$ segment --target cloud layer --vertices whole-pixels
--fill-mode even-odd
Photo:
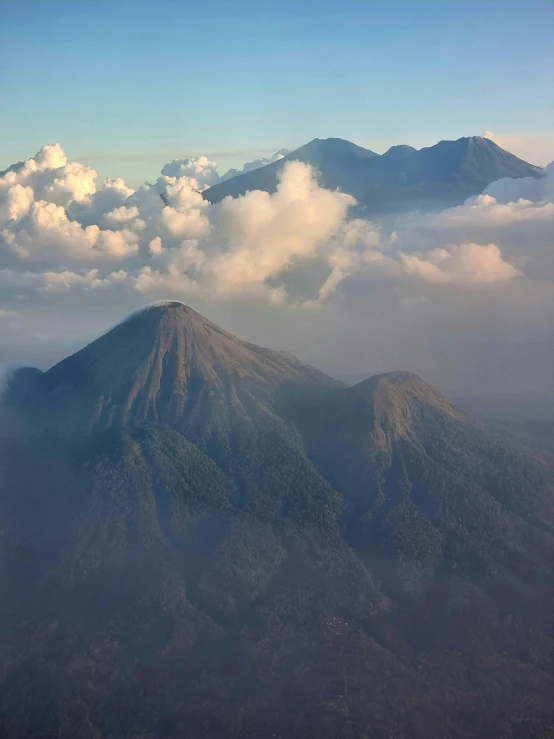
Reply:
[[[394,231],[362,220],[350,220],[348,214],[355,201],[349,194],[321,189],[310,166],[294,161],[284,165],[276,194],[257,191],[212,206],[202,198],[202,190],[219,179],[216,163],[204,157],[176,160],[164,166],[157,182],[132,190],[120,179],[98,182],[94,168],[68,160],[59,144],[44,146],[35,157],[7,171],[0,180],[0,266],[4,283],[43,294],[75,289],[102,290],[112,288],[156,296],[165,291],[181,297],[201,293],[215,298],[254,295],[271,303],[293,302],[312,306],[331,297],[351,274],[369,271],[397,282],[411,281],[477,288],[510,282],[524,275],[527,255],[518,254],[508,237],[509,258],[504,253],[505,231],[523,224],[526,229],[552,226],[551,177],[541,180],[501,181],[490,187],[486,194],[439,214],[398,217]],[[303,296],[297,280],[293,299],[287,286],[310,263],[317,266],[321,281]]]
[[[258,159],[245,163],[241,169],[232,168],[226,171],[223,175],[219,175],[216,162],[210,160],[204,156],[172,160],[162,168],[161,175],[179,178],[183,176],[193,178],[202,190],[241,174],[252,171],[279,160],[291,151],[287,149],[281,149],[271,157]]]
[[[93,168],[68,160],[60,144],[44,146],[33,158],[11,167],[0,178],[0,336],[5,345],[47,337],[55,324],[57,336],[82,335],[88,325],[93,335],[108,321],[148,301],[171,297],[189,302],[254,342],[280,344],[336,372],[371,364],[371,370],[413,369],[433,380],[433,367],[443,367],[437,376],[453,382],[462,361],[475,364],[474,378],[500,367],[497,358],[525,341],[527,356],[545,354],[554,301],[554,166],[548,167],[545,179],[500,180],[462,205],[439,212],[398,214],[373,222],[349,216],[356,201],[348,194],[319,187],[315,171],[301,162],[288,162],[283,168],[275,194],[257,191],[213,205],[204,200],[202,190],[221,179],[215,162],[205,157],[175,160],[164,166],[157,180],[133,190],[121,178],[100,182]],[[457,353],[466,340],[482,348],[466,350],[460,360]],[[534,384],[545,383],[543,371]],[[431,354],[435,364],[427,368]]]

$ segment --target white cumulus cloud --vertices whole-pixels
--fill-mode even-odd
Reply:
[[[0,283],[6,282],[6,295],[28,300],[29,296],[115,290],[154,297],[199,295],[208,300],[240,300],[249,295],[271,304],[319,306],[347,288],[354,278],[402,286],[404,297],[407,284],[426,286],[448,284],[452,289],[487,288],[520,279],[554,280],[552,237],[554,221],[553,187],[554,168],[547,168],[544,179],[501,180],[462,205],[436,213],[401,214],[379,223],[349,217],[356,200],[348,194],[321,188],[311,167],[298,161],[285,163],[275,194],[256,191],[212,205],[203,196],[203,190],[218,176],[216,163],[206,157],[175,160],[164,167],[159,178],[134,190],[120,178],[99,182],[95,171],[86,165],[69,161],[59,144],[43,147],[34,157],[7,170],[0,179]],[[253,169],[264,159],[244,165]],[[271,159],[283,158],[283,150]]]
[[[426,282],[443,284],[450,283],[468,286],[481,286],[507,282],[523,274],[503,259],[500,249],[495,244],[481,245],[469,243],[438,248],[419,255],[400,254],[401,261],[407,273],[416,276]]]
[[[174,160],[163,167],[161,173],[164,176],[178,179],[184,177],[192,179],[203,189],[217,183],[220,178],[217,169],[217,165],[215,161],[211,161],[205,156],[201,156]]]
[[[266,157],[258,159],[245,163],[241,169],[231,168],[219,178],[219,182],[223,182],[236,176],[242,174],[255,170],[272,163],[280,160],[290,153],[290,149],[281,149],[270,157],[266,158]]]
[[[237,199],[227,198],[222,201],[218,209],[218,235],[222,237],[227,247],[224,251],[219,251],[211,261],[207,271],[221,291],[235,292],[250,287],[262,286],[268,278],[275,277],[297,261],[313,256],[319,246],[328,240],[339,230],[346,218],[349,207],[355,204],[354,198],[347,194],[328,191],[318,186],[312,171],[308,166],[299,162],[290,162],[285,166],[275,195],[255,190]]]

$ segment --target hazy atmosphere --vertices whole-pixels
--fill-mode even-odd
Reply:
[[[554,2],[545,0],[0,0],[0,484],[0,739],[554,739]]]
[[[306,162],[283,162],[277,192],[254,192],[212,204],[201,193],[217,183],[274,162],[315,138],[340,137],[380,155],[399,144],[423,148],[443,140],[480,135],[534,165],[545,166],[554,158],[553,105],[549,81],[553,71],[551,2],[481,3],[465,2],[431,3],[362,3],[342,3],[160,2],[76,3],[4,2],[0,32],[1,94],[11,105],[0,126],[0,363],[46,367],[83,345],[137,307],[161,298],[182,300],[246,340],[295,353],[302,359],[348,381],[395,369],[415,370],[450,394],[526,398],[532,404],[552,387],[554,283],[554,172],[549,168],[542,179],[501,179],[453,206],[375,213],[345,188],[326,187],[318,167]],[[30,51],[22,58],[16,51],[23,42]],[[259,64],[249,64],[249,54],[258,54]]]
[[[0,360],[45,368],[85,343],[139,306],[158,299],[179,299],[247,340],[298,354],[301,359],[347,379],[401,368],[418,372],[450,393],[537,395],[551,390],[553,365],[552,318],[554,307],[554,260],[551,241],[554,230],[554,170],[547,168],[543,179],[498,180],[462,204],[436,212],[414,212],[364,218],[363,210],[350,217],[357,200],[347,193],[325,189],[318,182],[318,171],[306,163],[290,161],[283,167],[275,194],[258,191],[210,205],[201,192],[220,179],[216,162],[203,157],[176,159],[165,165],[157,178],[133,190],[121,178],[100,180],[92,166],[69,160],[60,144],[46,144],[33,157],[4,172],[0,180],[1,258]]]

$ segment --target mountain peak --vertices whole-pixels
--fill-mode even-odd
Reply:
[[[393,145],[381,156],[389,158],[400,158],[407,157],[415,153],[417,153],[417,149],[411,146],[402,144],[400,145]]]
[[[453,407],[445,397],[412,372],[402,371],[395,371],[374,376],[347,390],[355,406],[366,408],[373,421],[373,436],[378,446],[389,446],[393,439],[410,435],[413,425],[415,416],[421,408],[459,419],[464,418],[463,414]]]
[[[181,430],[192,422],[200,424],[202,417],[218,417],[214,422],[228,428],[232,418],[252,419],[273,412],[274,393],[288,386],[339,387],[341,383],[302,363],[291,355],[250,344],[232,335],[183,303],[170,300],[152,304],[138,310],[93,342],[47,371],[42,378],[42,394],[47,406],[57,408],[56,416],[62,428],[69,430],[158,422]]]
[[[322,139],[316,138],[284,157],[284,161],[299,160],[317,166],[319,162],[311,159],[311,157],[325,157],[338,158],[347,157],[350,161],[354,159],[361,159],[363,160],[377,158],[379,155],[372,151],[364,148],[347,140],[333,137]]]
[[[214,204],[228,196],[237,197],[249,191],[260,190],[271,193],[276,191],[281,171],[288,161],[300,161],[316,168],[321,186],[333,190],[338,189],[353,196],[366,215],[415,210],[435,210],[460,204],[470,196],[479,194],[492,182],[502,178],[542,177],[541,170],[505,151],[492,141],[480,136],[471,136],[452,141],[444,140],[434,145],[417,150],[405,145],[393,146],[382,156],[341,138],[314,139],[277,161],[227,180],[204,191],[203,197]]]
[[[121,321],[119,325],[143,319],[170,317],[177,320],[184,321],[192,319],[203,321],[207,320],[200,314],[182,302],[175,300],[161,300],[146,305],[134,311]]]
[[[350,388],[348,392],[367,396],[371,395],[375,398],[396,402],[402,400],[402,402],[416,400],[436,407],[445,412],[456,412],[446,398],[424,381],[417,374],[407,371],[393,371],[373,376]]]
[[[188,306],[180,301],[172,300],[160,300],[147,305],[139,309],[139,311],[146,311],[154,309],[173,308],[184,308],[190,310]]]

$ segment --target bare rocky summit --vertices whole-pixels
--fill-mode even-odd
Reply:
[[[323,388],[340,387],[341,383],[301,363],[291,354],[269,350],[246,342],[228,333],[189,307],[177,301],[169,301],[154,304],[136,312],[95,341],[50,369],[42,378],[42,391],[45,401],[55,409],[58,422],[68,428],[104,428],[116,425],[134,425],[144,423],[162,423],[177,428],[186,426],[194,418],[216,406],[229,418],[246,419],[255,415],[273,414],[275,393],[288,387],[307,385]]]

